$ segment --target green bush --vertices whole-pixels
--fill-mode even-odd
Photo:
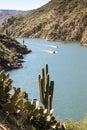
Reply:
[[[82,118],[82,120],[78,122],[71,120],[66,120],[65,122],[66,130],[87,130],[87,116],[85,116],[83,120]]]

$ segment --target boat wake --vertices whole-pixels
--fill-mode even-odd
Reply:
[[[45,50],[43,51],[51,54],[56,54],[58,52],[54,50]]]
[[[58,46],[54,45],[49,46],[53,48],[58,48]]]

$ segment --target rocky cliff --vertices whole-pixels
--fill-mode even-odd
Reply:
[[[44,38],[48,40],[55,40],[74,41],[80,41],[82,45],[87,45],[87,0],[51,0],[49,3],[42,7],[29,13],[29,14],[12,17],[11,17],[6,21],[2,24],[1,31],[4,32],[6,28],[8,30],[10,35],[12,36],[19,37],[25,37],[40,38]]]
[[[7,71],[8,70],[20,68],[22,67],[22,64],[23,54],[27,54],[28,53],[32,51],[25,46],[26,45],[22,45],[15,40],[10,38],[10,37],[7,36],[3,34],[0,34],[0,70],[3,69]]]

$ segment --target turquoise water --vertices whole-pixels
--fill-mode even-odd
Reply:
[[[41,75],[41,68],[45,66],[46,62],[49,66],[49,68],[50,78],[52,80],[54,80],[55,84],[53,100],[54,115],[56,115],[56,117],[61,119],[70,118],[76,120],[81,120],[84,115],[87,111],[87,63],[87,48],[80,46],[80,44],[75,44],[77,43],[71,44],[73,43],[67,44],[62,43],[64,42],[52,42],[41,39],[24,39],[25,40],[25,44],[32,49],[32,53],[28,54],[24,56],[24,60],[25,62],[23,64],[24,68],[10,71],[10,74],[13,79],[14,82],[13,83],[15,86],[20,87],[28,93],[30,99],[35,98],[39,99],[38,79],[38,77],[37,79],[39,72]],[[17,40],[22,43],[23,43],[23,39],[20,38],[17,39]],[[55,54],[53,54],[53,51],[55,51]],[[57,47],[58,45],[58,49]]]

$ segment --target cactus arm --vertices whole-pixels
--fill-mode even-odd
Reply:
[[[48,73],[48,64],[46,64],[46,76]]]
[[[41,76],[39,74],[38,76],[39,87],[40,95],[40,101],[43,103],[42,90],[42,88],[41,83],[42,85],[41,80]]]

